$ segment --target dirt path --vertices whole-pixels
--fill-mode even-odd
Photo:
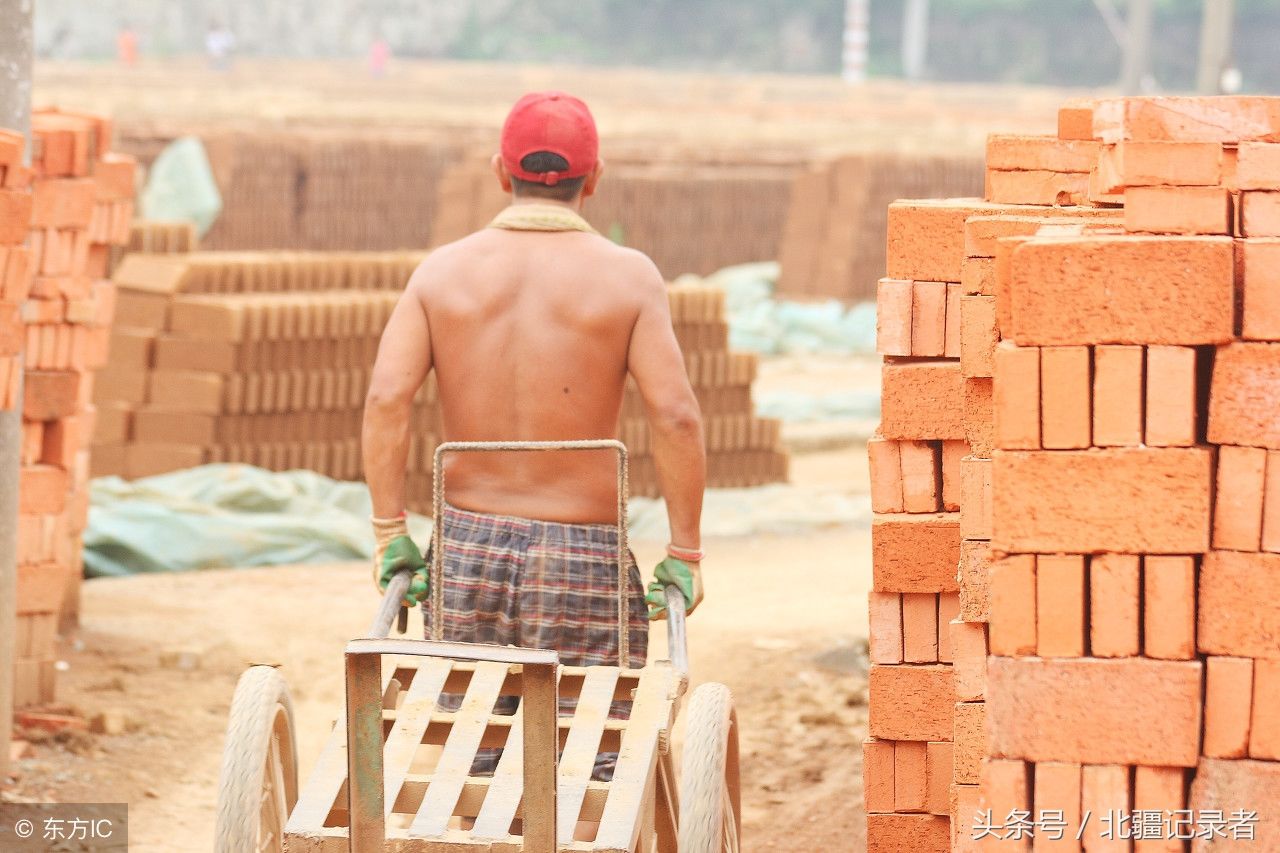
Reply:
[[[210,850],[217,776],[228,707],[237,676],[248,662],[278,662],[294,693],[303,776],[309,772],[341,702],[341,647],[364,629],[375,602],[363,564],[197,572],[93,581],[85,584],[80,645],[65,654],[70,666],[60,682],[61,697],[86,714],[113,709],[124,711],[130,730],[115,736],[82,736],[36,745],[36,757],[22,761],[9,795],[65,801],[128,801],[131,820],[131,850],[140,853]],[[865,595],[870,583],[868,530],[849,527],[800,536],[710,540],[706,570],[707,600],[689,624],[694,683],[710,679],[726,682],[735,693],[742,729],[745,850],[793,851],[862,850],[860,743],[865,731]],[[860,447],[797,456],[792,477],[799,482],[839,484],[856,493],[865,491],[864,455]],[[642,566],[657,561],[660,545],[643,541],[634,547]],[[188,652],[197,665],[186,669],[172,652]],[[665,641],[658,640],[651,653],[661,657]]]

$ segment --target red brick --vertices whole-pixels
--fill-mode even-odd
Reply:
[[[1096,446],[1136,446],[1142,443],[1143,415],[1143,349],[1139,346],[1098,346],[1094,350],[1093,403],[1093,421],[1092,440]]]
[[[867,812],[892,812],[894,808],[894,742],[869,738],[863,744],[864,803]]]
[[[1276,417],[1276,401],[1280,399],[1280,344],[1236,343],[1218,349],[1214,363],[1211,386],[1208,429],[1208,441],[1217,444],[1229,444],[1280,449],[1280,418]]]
[[[944,511],[952,512],[960,509],[962,487],[961,480],[961,460],[969,454],[969,447],[966,441],[961,440],[941,441],[942,493],[942,507]]]
[[[88,445],[89,434],[86,430],[86,416],[78,415],[47,422],[43,434],[41,457],[42,462],[69,470],[74,468],[76,455]]]
[[[1000,204],[1072,206],[1084,203],[1088,190],[1088,173],[1037,170],[1033,171],[1004,171],[988,169],[986,173],[986,196],[988,201]]]
[[[1255,831],[1253,840],[1234,841],[1219,839],[1210,847],[1201,838],[1194,842],[1192,850],[1198,853],[1209,850],[1263,851],[1280,849],[1280,821],[1274,817],[1280,814],[1280,763],[1268,761],[1205,759],[1199,763],[1192,782],[1189,807],[1195,815],[1215,810],[1227,816],[1240,809],[1256,812],[1260,818],[1254,825]]]
[[[963,783],[978,783],[980,779],[982,760],[986,752],[985,715],[985,704],[981,702],[957,702],[954,707],[954,742],[953,756],[955,781]]]
[[[1197,415],[1196,358],[1195,350],[1187,347],[1151,346],[1146,351],[1146,408],[1145,443],[1153,447],[1176,446],[1190,446],[1195,443],[1198,425]]]
[[[1213,548],[1256,552],[1261,547],[1263,508],[1268,452],[1263,449],[1225,445],[1219,448],[1213,527]]]
[[[1257,96],[1237,96],[1229,99],[1200,96],[1158,96],[1101,99],[1095,108],[1093,124],[1095,137],[1108,141],[1132,140],[1151,141],[1208,142],[1230,145],[1245,141],[1280,141],[1280,99]]]
[[[910,280],[886,279],[879,280],[877,287],[877,337],[877,353],[889,356],[911,356],[912,304],[913,284]]]
[[[1219,758],[1242,758],[1247,755],[1250,729],[1250,715],[1253,693],[1253,677],[1254,661],[1248,658],[1209,656],[1206,660],[1206,667],[1204,755]]]
[[[1132,850],[1131,842],[1124,837],[1121,822],[1131,814],[1131,796],[1129,771],[1127,767],[1112,764],[1085,765],[1081,769],[1081,810],[1092,817],[1081,832],[1084,849],[1090,853],[1126,852]]]
[[[960,354],[961,373],[966,378],[993,376],[994,352],[998,339],[996,325],[995,296],[963,296],[960,300]]]
[[[1082,822],[1081,805],[1081,792],[1082,776],[1080,764],[1059,762],[1040,762],[1034,766],[1034,795],[1036,812],[1053,811],[1061,812],[1061,838],[1053,838],[1048,830],[1039,832],[1033,842],[1033,849],[1039,853],[1043,851],[1071,851],[1079,853],[1081,845],[1074,835]]]
[[[1239,145],[1237,163],[1237,185],[1240,190],[1280,190],[1280,144],[1244,142]]]
[[[945,342],[943,355],[948,358],[959,358],[961,354],[961,312],[960,303],[963,293],[960,283],[947,283],[947,297],[945,327]]]
[[[1124,198],[1123,193],[1125,186],[1124,182],[1122,158],[1119,145],[1106,145],[1101,148],[1097,164],[1090,174],[1088,193],[1088,202],[1098,205],[1123,205]]]
[[[871,591],[869,595],[869,658],[872,663],[898,664],[903,662],[903,632],[902,595],[897,593]]]
[[[1280,192],[1264,191],[1247,191],[1240,194],[1241,213],[1240,218],[1240,234],[1245,237],[1280,237]]]
[[[1264,551],[1280,553],[1280,451],[1273,450],[1268,452],[1261,547]]]
[[[1123,211],[1100,208],[1087,208],[1026,210],[1023,214],[970,217],[965,224],[964,252],[967,260],[978,258],[995,258],[997,242],[1002,237],[1032,236],[1043,226],[1082,223],[1097,225],[1122,222]]]
[[[1186,772],[1183,768],[1163,767],[1139,767],[1134,768],[1132,805],[1134,810],[1174,813],[1186,808]],[[1134,848],[1137,853],[1180,853],[1185,849],[1181,840],[1165,838],[1145,839],[1134,840]]]
[[[941,484],[940,451],[935,443],[923,441],[902,441],[899,445],[900,462],[902,475],[903,509],[910,513],[931,513],[939,511]]]
[[[1089,347],[1078,346],[1074,347],[1045,347],[1040,349],[1041,427],[1041,445],[1047,449],[1076,449],[1090,446],[1091,438],[1090,386],[1091,376]]]
[[[978,199],[928,199],[895,201],[888,208],[887,275],[892,278],[925,281],[960,281],[962,262],[964,258],[964,224],[968,217],[978,215],[994,215],[1020,212],[1005,205],[994,205]]]
[[[964,622],[956,619],[948,623],[953,662],[953,675],[956,699],[963,701],[981,700],[985,692],[987,645],[986,637],[987,626],[980,622]]]
[[[1252,706],[1249,741],[1249,757],[1258,759],[1280,760],[1280,660],[1260,659],[1254,663]]]
[[[961,542],[961,554],[959,570],[959,586],[960,618],[970,622],[988,622],[988,594],[989,586],[988,577],[990,562],[990,547],[988,542],[977,541]]]
[[[1256,239],[1239,241],[1242,290],[1241,333],[1244,338],[1254,340],[1280,341],[1280,240]]]
[[[29,227],[33,201],[31,193],[25,191],[8,189],[0,189],[0,244],[20,244],[25,241]]]
[[[938,634],[938,662],[952,663],[953,655],[949,626],[951,621],[959,614],[959,596],[958,592],[940,593],[936,598],[936,622]]]
[[[1209,539],[1209,505],[1211,458],[1208,451],[1197,448],[1122,448],[1048,453],[1005,451],[995,452],[993,476],[993,548],[1010,552],[1067,553],[1115,552],[1124,553],[1198,553],[1207,550]]]
[[[871,501],[873,512],[888,513],[903,511],[903,488],[900,449],[901,442],[887,440],[877,436],[869,439],[867,444],[869,461]]]
[[[1004,826],[1013,813],[1029,814],[1032,810],[1030,775],[1031,768],[1024,762],[988,758],[983,761],[981,790],[985,804],[991,811],[992,825]],[[1007,831],[984,838],[984,850],[1013,851],[1027,851],[1031,849],[1030,832],[1019,838],[1000,837],[1008,835]]]
[[[23,466],[20,473],[19,492],[20,512],[32,514],[54,514],[62,512],[66,503],[68,487],[68,477],[67,472],[57,467],[46,465]]]
[[[1116,146],[1122,168],[1123,182],[1126,187],[1166,186],[1189,187],[1201,186],[1214,187],[1221,185],[1222,175],[1223,145],[1216,142],[1126,142]]]
[[[1085,653],[1086,617],[1086,587],[1085,558],[1080,555],[1059,555],[1036,556],[1036,653],[1042,657],[1082,657]]]
[[[867,853],[949,853],[949,823],[946,818],[928,814],[867,814]]]
[[[1228,235],[1233,232],[1233,218],[1232,197],[1228,190],[1220,187],[1131,187],[1125,190],[1125,227],[1127,231],[1163,234],[1179,234]]]
[[[933,663],[938,661],[937,595],[932,593],[904,593],[902,597],[903,643],[904,661],[908,663]]]
[[[17,355],[22,351],[26,336],[26,328],[19,309],[19,305],[15,303],[0,302],[0,357],[5,357]]]
[[[1140,654],[1140,564],[1138,555],[1116,554],[1099,554],[1091,558],[1089,568],[1090,598],[1090,653],[1096,657],[1130,657]]]
[[[1094,138],[1093,125],[1093,112],[1095,104],[1094,99],[1078,98],[1072,98],[1063,102],[1058,111],[1057,125],[1059,138],[1075,140],[1089,140]]]
[[[950,791],[950,802],[951,834],[952,840],[951,853],[978,853],[984,841],[974,839],[974,826],[982,819],[980,813],[981,809],[979,787],[975,784],[952,784]]]
[[[1041,432],[1040,398],[1041,394],[1040,370],[1041,364],[1039,349],[1031,347],[1018,347],[1007,341],[1002,341],[996,346],[994,354],[994,421],[996,446],[1005,449],[1036,449],[1040,448]]]
[[[949,740],[952,735],[953,700],[950,667],[946,665],[890,665],[872,664],[869,676],[869,712],[868,729],[871,736],[891,740]]]
[[[1086,141],[1060,139],[1053,136],[1026,136],[1007,134],[993,134],[988,137],[986,147],[986,168],[998,170],[1043,170],[1059,172],[1089,172],[1097,156],[1098,144],[1092,140]]]
[[[991,534],[992,490],[991,469],[992,465],[991,460],[967,455],[961,462],[962,487],[961,516],[961,536],[966,539],[989,539]]]
[[[96,192],[96,184],[90,179],[39,180],[34,184],[31,220],[32,227],[51,228],[86,228],[92,215]]]
[[[925,742],[911,741],[899,741],[894,744],[894,812],[925,812],[927,792],[926,767],[926,758],[927,746]]]
[[[1200,749],[1201,665],[1198,661],[1160,661],[1141,658],[1113,659],[1056,659],[992,657],[988,665],[987,718],[989,755],[1036,761],[1142,764],[1185,767],[1194,766]]]
[[[1280,577],[1280,558],[1278,554],[1212,551],[1204,556],[1200,574],[1198,605],[1198,645],[1200,653],[1249,657],[1280,657],[1280,585],[1259,583],[1259,579]]]
[[[1035,654],[1037,645],[1036,582],[1036,561],[1033,555],[1010,555],[990,563],[989,638],[991,654],[1012,656]]]
[[[959,513],[934,514],[886,514],[873,516],[872,528],[873,588],[878,591],[907,592],[948,592],[957,590],[956,575],[960,550]]]
[[[926,754],[926,798],[925,809],[930,813],[943,816],[949,815],[949,791],[953,775],[953,744],[945,741],[939,742],[932,741],[927,743]]]
[[[938,357],[943,356],[945,349],[947,286],[945,282],[925,281],[918,281],[913,284],[912,295],[911,334],[911,356]]]
[[[26,370],[23,405],[24,417],[29,420],[42,421],[66,417],[75,413],[79,394],[80,378],[77,373],[70,371],[54,371]]]
[[[1090,237],[1029,240],[1014,248],[1011,259],[1011,312],[1009,329],[1001,322],[1002,335],[1021,345],[1135,344],[1203,344],[1227,342],[1233,335],[1234,259],[1231,239],[1223,237],[1094,236]]]
[[[958,361],[922,361],[907,363],[884,364],[882,372],[881,433],[885,438],[925,440],[946,439],[961,439],[965,437],[964,420],[963,382]]]
[[[994,425],[993,380],[984,378],[964,380],[963,387],[964,419],[965,440],[969,446],[972,454],[976,456],[989,457],[994,447]]]
[[[1189,660],[1195,656],[1195,604],[1196,588],[1194,559],[1188,556],[1146,556],[1143,567],[1144,591],[1144,653],[1147,657],[1172,660]]]
[[[994,257],[967,257],[962,261],[960,287],[963,294],[970,295],[986,295],[991,296],[995,295],[996,284],[995,280],[996,270]]]

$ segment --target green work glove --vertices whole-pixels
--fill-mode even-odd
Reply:
[[[425,560],[420,550],[408,534],[406,518],[402,515],[396,518],[388,519],[371,518],[375,539],[374,582],[380,591],[384,591],[397,572],[407,569],[414,573],[403,601],[405,606],[414,606],[426,598],[429,591],[429,575]]]
[[[666,619],[666,610],[665,585],[674,584],[681,592],[685,600],[687,614],[691,614],[704,597],[699,565],[668,556],[657,565],[654,572],[655,580],[649,584],[646,599],[649,609],[649,620]]]

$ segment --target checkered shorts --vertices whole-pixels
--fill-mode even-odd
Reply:
[[[443,519],[444,573],[443,637],[447,640],[557,650],[562,664],[570,666],[616,665],[618,657],[617,614],[617,529],[611,524],[567,524],[477,513],[446,506]],[[643,585],[633,557],[629,552],[629,663],[632,668],[644,667],[647,655],[648,624]],[[495,764],[500,750],[483,750],[472,772],[482,772]],[[618,701],[611,708],[611,718],[627,718],[631,702]],[[495,713],[515,713],[515,697],[502,697]],[[577,702],[572,699],[560,699],[559,714],[572,715]],[[602,753],[596,776],[611,770],[613,761]],[[460,704],[461,696],[445,696],[442,705],[454,709]],[[431,630],[429,605],[423,603],[428,638]]]

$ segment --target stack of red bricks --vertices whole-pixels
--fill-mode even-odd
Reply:
[[[106,362],[115,291],[105,277],[110,248],[128,240],[134,188],[134,160],[110,153],[110,124],[96,117],[44,111],[33,116],[33,154],[29,168],[20,161],[21,137],[0,136],[0,168],[4,173],[4,201],[0,205],[0,266],[4,288],[0,298],[0,338],[5,365],[4,402],[10,406],[22,387],[23,432],[19,492],[16,686],[15,705],[51,701],[54,689],[54,641],[59,623],[75,619],[82,566],[81,537],[88,511],[89,447],[95,413],[91,400],[94,371]],[[15,365],[23,365],[20,383]]]
[[[885,355],[882,437],[870,446],[875,510],[874,551],[870,736],[864,756],[870,851],[1005,849],[1169,850],[1236,843],[1243,849],[1280,849],[1280,596],[1273,581],[1280,566],[1280,242],[1271,206],[1280,198],[1280,100],[1170,98],[1071,103],[1061,111],[1059,137],[993,137],[988,148],[988,202],[899,202],[890,210],[889,275],[880,290],[880,346]],[[950,679],[932,670],[909,638],[928,633],[916,595],[960,593],[949,635]],[[916,496],[931,483],[959,504],[959,518],[905,514],[935,508]],[[950,784],[928,759],[946,754],[943,740],[953,740]],[[919,442],[943,441],[931,470],[921,465]],[[969,445],[949,474],[947,440]],[[940,298],[937,281],[960,282],[953,300]]]

